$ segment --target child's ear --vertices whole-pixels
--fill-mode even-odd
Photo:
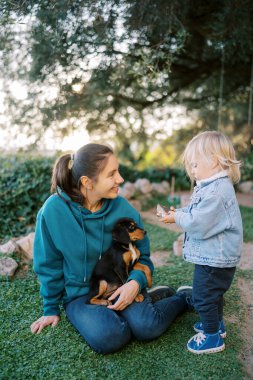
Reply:
[[[86,176],[83,176],[80,178],[82,186],[86,189],[91,190],[93,188],[92,184],[92,180],[90,179]]]
[[[212,157],[212,169],[214,169],[218,167],[219,165],[220,167],[220,164],[217,157],[213,156]]]

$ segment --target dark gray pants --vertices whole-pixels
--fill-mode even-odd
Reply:
[[[199,314],[203,327],[204,332],[210,334],[218,332],[220,322],[223,318],[223,294],[230,288],[236,269],[235,267],[229,268],[221,268],[211,267],[207,265],[197,265],[196,263],[195,267],[193,283],[193,294],[194,308]]]

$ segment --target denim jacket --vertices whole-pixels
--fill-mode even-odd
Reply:
[[[217,175],[208,179],[200,181],[195,187],[192,195],[190,204],[186,207],[181,209],[177,209],[175,213],[175,222],[182,228],[185,233],[183,248],[183,255],[185,260],[200,265],[208,265],[214,267],[235,267],[239,262],[241,254],[243,241],[243,232],[242,221],[240,212],[233,185],[225,172],[222,172]]]

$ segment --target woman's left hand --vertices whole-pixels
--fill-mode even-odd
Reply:
[[[140,289],[139,288],[139,284],[134,280],[132,280],[127,283],[123,285],[115,291],[109,299],[109,301],[110,301],[114,300],[118,295],[119,297],[115,304],[107,307],[110,309],[119,311],[123,310],[134,301],[135,298],[138,294]]]

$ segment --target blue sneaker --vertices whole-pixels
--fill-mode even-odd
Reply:
[[[192,286],[181,286],[177,289],[176,294],[176,295],[180,295],[180,297],[184,298],[188,306],[188,309],[192,311],[193,309],[194,311],[194,305],[192,297]]]
[[[187,345],[187,349],[191,352],[197,354],[210,353],[214,353],[222,351],[225,349],[225,345],[223,340],[219,333],[211,334],[204,334],[200,331],[199,333],[195,335],[188,341]]]
[[[224,339],[226,336],[226,331],[223,319],[220,323],[219,329],[219,333],[222,338]],[[193,327],[196,332],[199,332],[204,333],[202,322],[196,322]]]

